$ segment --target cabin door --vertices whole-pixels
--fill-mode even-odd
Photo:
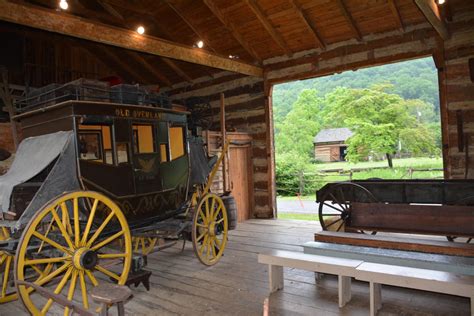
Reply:
[[[252,174],[251,152],[250,145],[246,146],[231,146],[229,150],[229,170],[230,188],[236,201],[238,213],[238,222],[242,222],[250,218],[253,196],[251,188]]]

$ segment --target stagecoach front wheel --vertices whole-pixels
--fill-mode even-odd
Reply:
[[[57,294],[64,295],[69,301],[73,300],[93,312],[96,307],[88,295],[91,288],[103,282],[110,282],[111,279],[122,285],[126,282],[130,268],[132,255],[131,244],[131,236],[127,221],[120,209],[114,202],[100,193],[89,191],[78,191],[70,193],[66,193],[47,204],[34,215],[24,230],[21,237],[16,255],[15,279],[22,281],[30,281],[29,270],[41,268],[42,275],[33,282]],[[28,286],[17,285],[17,290],[22,301],[31,314],[36,315],[56,314],[61,313],[68,315],[70,311],[49,299],[41,296]],[[117,241],[124,245],[119,251],[114,245]]]
[[[227,243],[228,225],[227,211],[221,198],[214,194],[206,194],[199,202],[195,210],[193,218],[192,237],[194,251],[201,263],[210,266],[216,264],[222,256]]]
[[[6,251],[0,251],[0,304],[9,302],[17,299],[16,290],[12,287],[13,275],[12,271],[13,267],[13,262],[14,256]],[[10,239],[10,233],[8,227],[0,227],[0,241],[4,241]]]

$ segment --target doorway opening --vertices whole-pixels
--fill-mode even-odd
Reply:
[[[289,219],[317,220],[317,206],[315,202],[315,191],[330,182],[375,178],[386,179],[424,179],[443,178],[443,168],[438,74],[432,57],[417,59],[341,73],[323,77],[274,85],[272,93],[275,148],[275,170],[278,218]]]

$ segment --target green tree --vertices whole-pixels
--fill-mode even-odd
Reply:
[[[433,154],[438,152],[435,144],[435,136],[423,122],[424,118],[428,119],[430,106],[419,100],[411,100],[407,101],[396,94],[386,92],[394,87],[390,85],[384,84],[376,85],[369,89],[355,89],[339,88],[326,96],[327,105],[324,111],[325,115],[325,126],[332,125],[331,127],[348,127],[355,133],[348,141],[348,152],[346,158],[353,162],[359,161],[370,155],[375,156],[386,155],[389,166],[392,167],[392,156],[397,150],[418,155],[423,154]]]
[[[317,91],[313,89],[309,89],[301,92],[297,100],[293,105],[291,110],[285,117],[281,123],[276,123],[276,129],[279,130],[275,137],[277,153],[291,152],[305,157],[305,159],[309,159],[313,157],[313,138],[320,129],[321,111],[323,100],[318,95]]]

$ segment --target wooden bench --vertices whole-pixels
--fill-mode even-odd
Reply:
[[[452,273],[446,272],[415,268],[381,264],[364,262],[356,268],[356,279],[369,282],[370,286],[370,316],[376,315],[377,311],[381,308],[381,285],[383,284],[421,290],[454,295],[471,298],[471,316],[474,316],[474,276],[457,275]]]
[[[343,307],[351,298],[351,277],[355,277],[356,269],[363,262],[358,260],[346,259],[313,255],[296,252],[277,250],[266,252],[258,254],[258,263],[269,264],[269,284],[271,293],[282,289],[284,284],[283,271],[283,267],[287,267],[309,271],[337,275],[338,277],[338,297],[339,307]]]

